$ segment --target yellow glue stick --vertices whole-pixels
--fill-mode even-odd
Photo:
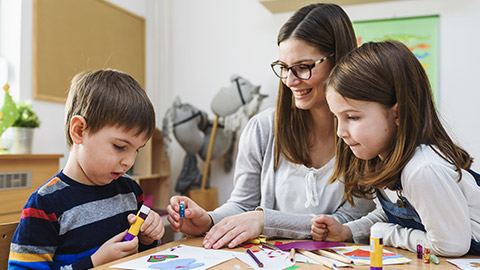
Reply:
[[[142,205],[137,215],[136,221],[132,224],[131,225],[123,241],[130,241],[134,239],[138,234],[140,230],[141,226],[145,220],[150,210],[150,208],[144,205]]]
[[[370,243],[370,270],[382,270],[383,264],[383,234],[381,230],[379,229],[374,229],[374,227],[371,228]]]

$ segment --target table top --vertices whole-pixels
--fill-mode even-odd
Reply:
[[[416,253],[410,252],[406,250],[388,247],[384,247],[389,251],[402,255],[412,260],[410,263],[406,264],[388,265],[384,265],[382,269],[406,269],[432,269],[436,270],[449,269],[457,269],[453,264],[448,263],[444,257],[438,257],[440,260],[440,264],[436,265],[431,262],[430,264],[426,264],[421,260],[416,258]],[[128,261],[151,254],[162,251],[168,248],[176,246],[180,244],[192,246],[201,247],[202,243],[203,237],[188,237],[159,246],[143,252],[132,255],[98,267],[92,268],[97,270],[104,269],[116,269],[109,266]],[[211,268],[212,269],[249,269],[249,266],[245,263],[236,258],[225,262]],[[316,264],[310,264],[298,262],[294,266],[300,266],[302,270],[317,269],[330,269],[325,266],[320,266]],[[241,246],[233,249],[224,248],[233,251],[244,252],[247,250]],[[369,269],[370,265],[360,266],[352,265],[354,269]],[[273,244],[276,241],[281,241],[283,244],[295,240],[276,240],[274,241],[266,241]],[[477,256],[465,256],[461,258],[480,258]],[[344,243],[348,245],[352,245],[352,243]],[[256,247],[252,247],[253,250]]]

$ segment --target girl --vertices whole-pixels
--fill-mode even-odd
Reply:
[[[310,238],[311,221],[313,216],[322,213],[329,214],[342,223],[360,218],[375,208],[373,201],[357,199],[355,208],[343,199],[343,184],[339,182],[329,185],[328,182],[333,172],[335,149],[335,135],[334,122],[325,99],[324,82],[331,70],[338,60],[357,46],[352,25],[346,13],[338,5],[318,3],[306,6],[298,10],[281,28],[277,40],[279,48],[279,59],[271,64],[274,74],[281,79],[276,108],[270,108],[258,114],[250,120],[240,137],[234,179],[234,189],[229,200],[214,211],[208,213],[187,197],[173,196],[168,207],[169,219],[173,231],[196,235],[209,231],[203,242],[205,248],[220,248],[227,244],[231,248],[260,234],[288,238],[299,239]],[[179,219],[179,201],[185,201],[185,218]]]
[[[311,233],[314,239],[334,241],[361,241],[368,237],[371,226],[382,229],[384,245],[402,248],[415,252],[419,242],[430,246],[432,253],[444,256],[460,256],[467,253],[480,255],[480,188],[473,175],[469,170],[472,160],[468,153],[452,141],[443,127],[436,112],[428,79],[423,67],[404,44],[393,41],[365,44],[350,53],[337,64],[326,82],[327,91],[326,98],[330,108],[337,120],[337,141],[335,170],[330,181],[343,178],[346,199],[351,203],[354,196],[369,198],[376,197],[379,207],[363,218],[341,225],[329,216],[321,215],[314,218]]]

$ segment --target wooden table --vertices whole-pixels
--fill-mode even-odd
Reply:
[[[446,261],[446,258],[440,257],[440,264],[436,265],[431,262],[430,264],[424,264],[422,260],[416,258],[416,254],[405,250],[388,247],[384,247],[388,250],[404,256],[412,260],[411,262],[407,264],[391,265],[383,266],[384,269],[431,269],[435,270],[450,269],[457,269],[456,267]],[[185,238],[165,244],[161,246],[109,263],[95,268],[93,269],[105,269],[103,270],[112,269],[117,269],[115,268],[110,268],[109,266],[141,257],[158,252],[177,245],[181,244],[200,247],[202,244],[203,237],[192,237],[190,238]],[[210,269],[249,269],[249,266],[236,258],[220,264]],[[301,270],[316,269],[329,269],[329,268],[315,264],[300,263],[294,264],[300,267]],[[246,248],[239,247],[232,249],[232,251],[245,252]],[[353,269],[369,269],[368,265],[364,266],[354,266]],[[285,243],[293,240],[276,240]],[[479,256],[467,256],[461,258],[473,258]],[[273,244],[274,241],[268,241]],[[351,245],[351,243],[346,243],[347,245]],[[348,268],[339,268],[342,269],[350,269]],[[242,268],[238,268],[239,265]]]

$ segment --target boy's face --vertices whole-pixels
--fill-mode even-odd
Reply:
[[[136,130],[126,131],[122,128],[107,126],[94,133],[90,134],[88,129],[84,131],[82,142],[78,144],[75,152],[75,156],[77,167],[74,174],[68,176],[79,182],[88,185],[105,185],[124,174],[133,166],[138,150],[146,144],[145,133],[135,136]]]

